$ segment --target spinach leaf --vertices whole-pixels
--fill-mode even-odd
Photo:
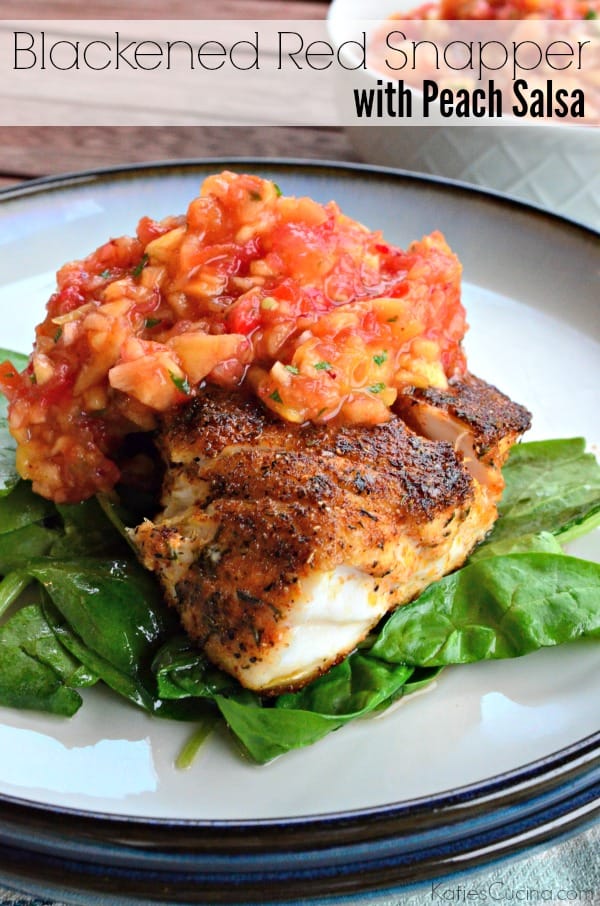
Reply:
[[[92,498],[78,504],[59,505],[55,508],[62,521],[62,534],[56,539],[51,551],[51,557],[71,559],[84,556],[105,556],[111,554],[115,556],[129,556],[130,552],[96,498]]]
[[[265,763],[294,749],[313,744],[330,732],[342,726],[344,722],[344,718],[307,711],[289,710],[281,708],[268,708],[245,703],[218,695],[215,700],[228,726],[254,760],[259,763]]]
[[[492,541],[545,530],[556,534],[569,532],[569,540],[593,526],[587,521],[600,519],[600,466],[593,455],[585,452],[585,441],[581,438],[574,438],[523,443],[514,446],[503,470],[506,486],[499,508],[499,518],[491,536]]]
[[[23,607],[0,628],[0,704],[11,707],[44,711],[70,717],[78,710],[82,701],[74,687],[88,685],[95,680],[62,646],[44,617],[39,605],[31,604]]]
[[[511,536],[495,541],[491,539],[478,547],[470,556],[468,562],[473,563],[486,558],[514,553],[541,552],[563,554],[562,546],[554,535],[550,532],[539,532],[539,533]]]
[[[412,673],[409,680],[388,698],[384,700],[374,709],[378,711],[383,711],[387,709],[399,699],[421,691],[432,684],[442,672],[444,668],[442,665],[437,667],[423,668],[417,667],[412,669]]]
[[[158,587],[151,575],[135,562],[119,559],[81,558],[73,561],[32,561],[27,568],[27,573],[42,584],[47,594],[44,612],[57,637],[68,651],[116,692],[154,714],[175,719],[190,720],[202,715],[202,708],[196,704],[192,708],[185,702],[163,701],[158,694],[151,666],[157,651],[178,629],[178,623],[163,603]]]
[[[27,568],[28,573],[45,587],[53,603],[85,646],[126,674],[134,677],[149,671],[152,658],[168,632],[173,630],[173,622],[161,598],[159,589],[152,576],[133,561],[81,558],[72,561],[64,560],[32,561]]]
[[[12,605],[16,602],[31,582],[31,578],[19,571],[14,571],[3,578],[0,583],[0,619],[4,616]]]
[[[31,559],[45,555],[51,548],[56,538],[55,531],[36,524],[32,524],[12,532],[0,534],[0,575],[4,575],[25,566]]]
[[[20,480],[10,492],[0,497],[0,535],[8,533],[32,524],[37,523],[55,514],[55,509],[53,504],[33,493],[30,483]]]
[[[293,749],[309,745],[351,720],[373,711],[387,699],[393,699],[414,671],[404,665],[388,664],[358,651],[327,673],[298,692],[280,695],[271,708],[218,695],[216,701],[230,728],[253,758],[261,764]]]
[[[16,485],[19,481],[19,476],[16,470],[15,459],[16,445],[8,429],[8,424],[6,418],[0,416],[0,497],[2,497],[10,492]]]
[[[55,636],[72,656],[83,664],[107,685],[117,693],[149,711],[154,710],[154,699],[140,680],[137,675],[117,668],[107,658],[103,657],[84,643],[81,639],[71,628],[60,612],[55,608],[50,600],[46,600],[44,606],[44,615]]]
[[[600,564],[549,553],[527,553],[485,558],[431,585],[416,601],[397,610],[386,623],[371,650],[372,654],[390,662],[424,666],[438,666],[497,658],[517,657],[542,647],[570,641],[585,635],[600,635]]]
[[[71,559],[81,556],[130,554],[128,549],[95,499],[88,500],[80,504],[58,506],[34,494],[28,482],[19,481],[10,493],[0,497],[0,575],[27,563],[31,559],[49,553],[55,559]]]
[[[233,733],[254,760],[264,763],[292,749],[308,745],[352,719],[376,709],[384,702],[398,696],[401,689],[414,672],[412,668],[384,662],[357,651],[326,674],[295,693],[289,693],[263,702],[259,696],[242,688],[229,676],[208,663],[201,653],[184,637],[169,642],[159,653],[152,666],[157,676],[159,693],[163,698],[201,697],[215,701]]]
[[[155,683],[147,669],[125,669],[116,666],[110,659],[111,652],[107,650],[108,657],[103,656],[86,644],[72,629],[67,621],[49,599],[44,602],[44,613],[52,629],[65,648],[92,671],[108,686],[120,695],[149,712],[162,717],[180,720],[202,720],[206,709],[203,705],[196,703],[191,708],[188,702],[164,701],[158,696]]]
[[[7,416],[7,402],[0,393],[0,497],[10,492],[19,480],[15,465],[15,457],[16,445],[8,429]],[[18,371],[22,371],[28,363],[28,356],[0,348],[0,365],[8,360]]]
[[[276,707],[288,710],[296,710],[317,712],[325,715],[342,717],[346,720],[365,714],[377,707],[381,702],[393,696],[407,681],[413,673],[413,669],[404,665],[390,664],[362,652],[355,652],[325,674],[312,682],[298,692],[280,695],[276,702]]]
[[[194,697],[212,699],[219,693],[238,694],[241,688],[235,679],[211,664],[187,636],[177,635],[159,650],[152,664],[152,670],[156,678],[159,697],[172,700]]]

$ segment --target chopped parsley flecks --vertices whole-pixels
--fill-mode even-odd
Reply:
[[[385,389],[386,384],[382,382],[378,382],[373,384],[368,387],[368,391],[375,394],[379,393]]]
[[[271,393],[269,397],[271,399],[277,403],[281,404],[283,402],[279,392],[277,389]]]
[[[173,383],[179,391],[189,396],[191,389],[188,379],[185,376],[181,377],[172,372],[168,372]]]
[[[138,277],[141,273],[144,268],[147,264],[149,260],[149,255],[145,253],[136,267],[132,269],[131,273],[133,277]]]
[[[386,350],[381,351],[383,352],[377,354],[373,356],[373,360],[377,365],[381,366],[388,358],[388,354]]]

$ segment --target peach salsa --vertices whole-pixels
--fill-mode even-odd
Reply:
[[[78,501],[112,488],[120,477],[114,455],[125,435],[154,429],[159,414],[190,400],[204,383],[230,389],[244,384],[276,415],[287,422],[377,425],[388,421],[399,390],[405,386],[445,388],[450,377],[464,375],[466,366],[461,344],[465,330],[465,314],[460,299],[461,265],[438,231],[414,243],[405,252],[342,213],[336,204],[283,196],[275,183],[255,176],[224,172],[208,177],[185,215],[156,220],[142,216],[135,235],[112,239],[84,259],[66,264],[57,273],[57,289],[48,302],[45,320],[37,327],[34,351],[23,374],[6,362],[0,369],[0,390],[10,399],[10,430],[18,444],[17,467],[21,476],[32,481],[34,491],[59,503]]]
[[[467,20],[501,20],[524,19],[561,20],[584,20],[598,18],[598,0],[428,0],[408,13],[398,13],[390,18],[414,19]]]

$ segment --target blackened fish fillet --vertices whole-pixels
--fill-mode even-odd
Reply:
[[[166,416],[158,439],[167,468],[163,492],[164,510],[154,522],[146,521],[132,533],[144,564],[159,575],[168,602],[178,610],[185,630],[203,649],[207,657],[251,689],[274,692],[296,688],[328,669],[354,649],[385,613],[417,596],[427,585],[460,566],[493,525],[502,488],[500,468],[511,446],[529,423],[529,413],[475,378],[451,386],[447,392],[417,391],[405,395],[393,420],[375,427],[294,425],[280,421],[246,394],[212,388]],[[439,439],[439,424],[451,426],[447,439]]]

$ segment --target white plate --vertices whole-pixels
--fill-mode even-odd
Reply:
[[[82,710],[69,720],[0,708],[0,794],[34,806],[39,804],[122,817],[227,822],[330,816],[432,798],[512,772],[572,747],[599,730],[600,645],[583,643],[542,651],[520,659],[448,669],[428,693],[411,699],[382,718],[357,721],[314,745],[260,768],[242,759],[223,731],[210,738],[189,771],[178,771],[173,763],[191,729],[187,725],[153,719],[105,690],[87,690]],[[600,326],[596,286],[597,248],[591,232],[533,210],[451,184],[359,168],[246,161],[235,166],[275,179],[285,194],[307,194],[323,202],[334,198],[346,213],[384,232],[387,239],[402,246],[434,229],[441,229],[464,264],[464,297],[471,326],[466,347],[472,370],[533,410],[532,438],[584,435],[591,441],[600,440]],[[183,211],[205,175],[221,168],[220,162],[121,170],[56,181],[5,195],[0,208],[0,244],[3,264],[0,303],[3,324],[0,346],[30,351],[34,326],[53,287],[53,271],[66,260],[85,255],[108,237],[133,231],[140,215],[162,216]],[[600,535],[582,540],[574,550],[589,558],[600,558]]]

